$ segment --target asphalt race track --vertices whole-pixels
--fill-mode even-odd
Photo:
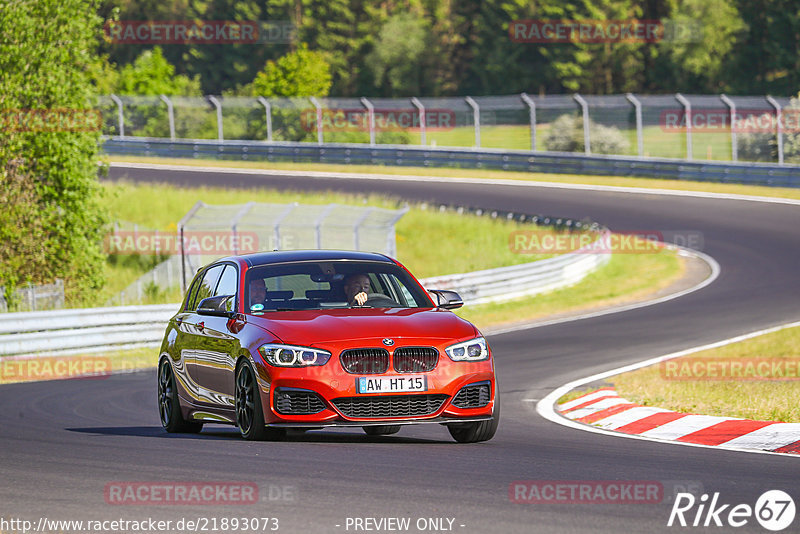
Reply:
[[[154,371],[97,379],[21,384],[0,387],[1,500],[5,516],[32,519],[169,519],[213,517],[277,517],[281,532],[356,532],[346,518],[411,517],[410,532],[418,532],[419,518],[450,518],[455,532],[657,532],[703,528],[666,527],[672,504],[523,504],[510,502],[509,487],[513,481],[657,481],[669,491],[677,484],[701,485],[706,493],[720,492],[720,503],[753,505],[765,490],[780,489],[800,500],[800,458],[734,452],[618,438],[571,429],[543,420],[535,411],[535,401],[568,381],[630,363],[763,328],[800,319],[800,207],[748,201],[618,193],[518,186],[260,176],[197,171],[183,172],[112,167],[110,178],[221,186],[387,193],[411,200],[443,202],[597,220],[616,230],[701,231],[704,251],[720,262],[721,274],[715,283],[697,292],[655,306],[578,321],[507,333],[488,338],[496,356],[503,414],[499,432],[492,441],[473,445],[457,445],[442,426],[406,427],[397,435],[372,439],[360,432],[318,431],[289,437],[285,442],[248,443],[238,438],[235,428],[207,426],[201,435],[167,435],[161,430],[156,407]],[[106,503],[104,487],[114,481],[246,481],[259,485],[259,503],[247,505],[185,506],[120,506]],[[764,531],[752,517],[740,531]],[[787,531],[799,530],[799,517]]]

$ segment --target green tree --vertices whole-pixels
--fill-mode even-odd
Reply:
[[[192,79],[185,75],[175,75],[175,68],[164,56],[160,46],[153,49],[143,51],[132,64],[125,65],[120,70],[115,85],[115,93],[125,95],[145,95],[156,96],[164,94],[170,96],[201,96],[200,82],[198,76]]]
[[[768,93],[787,96],[795,94],[800,86],[800,4],[795,0],[734,0],[742,20],[748,25],[730,52],[725,72],[726,80],[734,92],[749,94]]]
[[[726,71],[730,54],[746,26],[732,0],[682,0],[675,5],[670,15],[670,20],[674,33],[660,44],[661,51],[670,59],[673,68],[672,81],[673,91],[718,92],[725,91],[730,77]]]
[[[262,70],[257,74],[248,91],[254,96],[275,97],[284,97],[327,96],[331,88],[332,78],[329,65],[323,53],[310,50],[303,44],[298,50],[287,54],[276,61],[268,61]]]
[[[418,95],[420,90],[421,66],[423,55],[427,47],[428,31],[425,20],[412,13],[399,13],[390,17],[380,30],[373,51],[367,55],[365,61],[375,77],[376,88],[388,85],[386,92],[391,97]]]
[[[19,124],[5,121],[0,127],[5,130],[0,138],[0,189],[4,191],[0,235],[3,245],[0,249],[0,284],[9,292],[16,285],[27,281],[41,283],[63,277],[70,302],[80,302],[103,284],[103,254],[101,244],[107,217],[100,201],[100,189],[97,181],[98,167],[99,125],[93,120],[77,122],[80,117],[92,117],[95,97],[91,74],[97,71],[100,58],[97,52],[101,21],[96,14],[97,5],[89,0],[0,0],[0,111],[5,119],[16,112],[25,117],[62,117],[64,121]]]

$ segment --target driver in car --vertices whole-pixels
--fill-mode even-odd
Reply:
[[[265,281],[262,279],[252,279],[249,286],[250,294],[250,302],[251,310],[253,305],[261,304],[262,306],[265,302],[266,298],[267,290]]]
[[[368,299],[368,292],[370,291],[371,287],[369,276],[365,274],[350,274],[344,280],[344,284],[343,288],[348,301],[348,306],[363,306]]]

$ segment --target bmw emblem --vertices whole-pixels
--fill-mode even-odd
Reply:
[[[395,345],[394,344],[394,340],[393,340],[389,338],[384,338],[382,341],[384,345],[389,346]]]

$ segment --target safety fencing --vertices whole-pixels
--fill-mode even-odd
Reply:
[[[157,345],[163,337],[168,320],[178,311],[179,303],[164,305],[115,307],[4,314],[0,318],[0,356],[26,355],[40,353],[64,353]],[[593,270],[606,263],[611,258],[607,252],[590,253],[583,249],[573,253],[519,265],[468,273],[436,277],[420,280],[424,287],[432,289],[453,289],[459,291],[466,304],[502,301],[536,294],[577,283]]]
[[[500,96],[416,98],[277,98],[221,96],[189,97],[104,95],[98,102],[102,135],[122,139],[140,138],[199,139],[222,141],[261,140],[267,142],[308,142],[320,145],[354,143],[370,146],[403,145],[422,147],[457,147],[615,155],[691,160],[738,161],[757,161],[782,164],[800,162],[800,101],[792,97],[670,94],[655,95],[618,94],[614,95],[532,95],[522,94]]]
[[[16,289],[10,306],[4,296],[4,288],[0,286],[0,312],[7,312],[10,308],[19,311],[36,311],[63,308],[65,301],[64,283],[62,279],[57,279],[51,284],[35,285],[29,284],[26,286]]]
[[[547,173],[642,177],[788,187],[800,187],[800,165],[770,163],[694,161],[627,156],[595,155],[518,150],[418,147],[403,145],[327,144],[249,141],[174,140],[150,138],[114,137],[104,139],[103,149],[109,155],[281,162],[380,165],[427,167],[447,167]]]

